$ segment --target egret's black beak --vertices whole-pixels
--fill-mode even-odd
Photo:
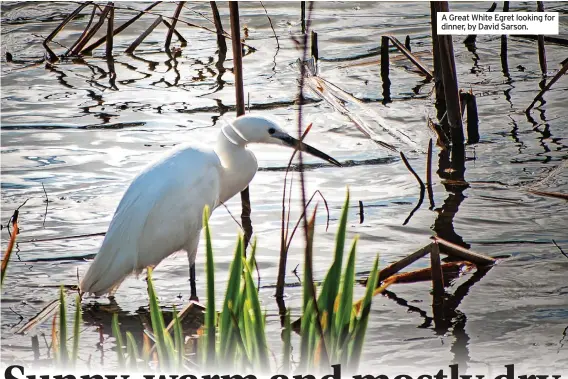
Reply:
[[[336,166],[341,167],[341,164],[337,160],[322,152],[313,147],[302,142],[294,138],[287,134],[276,134],[276,133],[272,136],[283,141],[284,144],[291,147],[302,151],[319,158],[324,160]]]

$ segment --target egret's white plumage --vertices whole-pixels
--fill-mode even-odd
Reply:
[[[80,284],[81,292],[99,295],[110,293],[117,288],[125,277],[134,272],[140,272],[147,267],[156,265],[173,252],[186,250],[191,267],[195,259],[202,223],[202,215],[205,204],[212,210],[246,188],[254,176],[258,168],[255,155],[245,147],[250,143],[270,143],[296,147],[338,165],[337,161],[321,152],[292,138],[275,123],[265,118],[247,115],[239,118],[221,128],[215,149],[206,149],[189,146],[181,148],[148,167],[133,180],[119,204],[99,251]]]

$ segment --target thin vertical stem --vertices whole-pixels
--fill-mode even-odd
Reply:
[[[463,179],[465,171],[465,158],[464,137],[460,106],[460,100],[455,62],[452,35],[438,35],[438,41],[440,50],[440,54],[446,104],[447,108],[447,118],[450,125],[452,144],[451,156],[452,158],[452,168],[454,169],[458,179]],[[439,2],[440,6],[439,10],[443,12],[449,12],[448,2]]]
[[[227,51],[226,40],[224,36],[224,32],[220,16],[217,5],[215,1],[211,1],[210,4],[212,11],[214,23],[216,29],[217,35],[217,43],[220,51]]]
[[[170,46],[174,31],[175,28],[182,9],[185,2],[184,1],[180,1],[177,6],[172,20],[171,27],[169,28],[165,43],[165,47],[166,53],[170,53]]]
[[[245,114],[245,104],[243,80],[242,55],[242,50],[240,32],[239,9],[237,1],[230,1],[229,3],[231,26],[231,33],[235,79],[236,105],[237,117],[241,116]],[[246,249],[252,236],[253,230],[250,217],[251,213],[251,208],[249,190],[249,186],[241,192],[241,201],[242,207],[241,220],[243,228],[245,232],[244,245]]]
[[[434,75],[436,99],[436,107],[438,111],[437,118],[441,120],[446,111],[445,96],[442,75],[442,71],[437,31],[437,13],[439,10],[439,3],[432,1],[431,3],[431,17],[432,33],[433,55]]]
[[[540,34],[537,36],[538,40],[538,48],[539,62],[541,70],[544,75],[546,75],[547,69],[547,64],[545,52],[544,35]],[[540,12],[544,12],[544,5],[543,1],[537,1],[537,11]]]
[[[383,103],[387,103],[391,101],[390,94],[390,87],[391,83],[389,77],[389,36],[381,36],[381,77],[383,84]]]
[[[505,76],[509,76],[508,59],[507,53],[508,47],[508,43],[507,36],[508,35],[505,34],[501,35],[501,52],[500,54],[502,67],[502,71]],[[503,12],[508,12],[509,10],[509,1],[505,1],[503,5]]]

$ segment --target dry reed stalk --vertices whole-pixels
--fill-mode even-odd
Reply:
[[[380,270],[379,275],[379,283],[384,281],[391,276],[397,273],[414,262],[428,254],[431,250],[433,242],[431,243],[413,253],[390,265]]]
[[[360,223],[361,225],[364,221],[364,206],[362,201],[359,201],[359,209]]]
[[[180,47],[184,47],[187,46],[187,41],[179,31],[175,28],[174,29],[173,27],[173,32],[178,39],[180,43]],[[172,24],[171,24],[166,20],[162,18],[162,23],[169,29],[171,29],[172,28]]]
[[[226,51],[227,49],[226,40],[224,36],[225,32],[224,32],[220,16],[217,5],[215,1],[210,1],[210,4],[213,16],[214,24],[216,29],[217,35],[217,43],[220,51]]]
[[[537,39],[538,43],[538,50],[539,62],[541,70],[544,75],[546,75],[547,69],[547,64],[545,50],[545,46],[544,35],[538,35]],[[544,5],[543,1],[537,1],[537,11],[540,12],[544,12]]]
[[[424,191],[425,190],[425,186],[422,180],[410,165],[408,161],[403,152],[400,152],[400,155],[402,159],[404,164],[406,167],[416,179],[421,189],[421,191]]]
[[[429,141],[427,153],[426,172],[426,184],[430,205],[430,210],[434,209],[435,206],[434,201],[433,191],[432,184],[432,163],[433,143],[431,138]]]
[[[507,76],[509,75],[508,62],[508,57],[507,53],[508,45],[507,35],[503,34],[502,36],[501,34],[501,50],[500,55],[503,74]],[[503,12],[508,12],[509,10],[509,1],[504,1],[503,6]]]
[[[462,114],[462,116],[467,114],[467,120],[466,124],[467,130],[467,144],[474,144],[479,142],[480,138],[478,127],[479,123],[478,115],[476,98],[471,90],[468,92],[460,92],[460,99]]]
[[[451,35],[437,35],[440,52],[440,56],[445,95],[445,99],[447,110],[447,118],[450,126],[452,145],[451,155],[452,161],[452,167],[459,178],[463,178],[465,171],[465,152],[463,126],[461,116],[458,85],[452,37]],[[439,2],[439,10],[443,12],[449,12],[448,1]]]
[[[113,32],[113,36],[115,36],[123,31],[131,25],[141,17],[149,11],[156,6],[162,2],[158,1],[153,3],[146,8],[142,11],[141,11],[135,16],[117,28]],[[106,41],[106,37],[102,37],[93,43],[82,50],[82,54],[87,54],[91,52],[96,48],[100,46]],[[115,8],[117,7],[112,7]]]
[[[48,36],[43,42],[43,45],[47,52],[49,56],[49,60],[52,62],[57,61],[58,59],[54,52],[49,48],[48,43],[53,40],[53,39],[65,26],[68,23],[80,13],[84,8],[93,3],[90,1],[82,4],[77,8],[62,21]]]
[[[80,54],[85,46],[93,37],[96,33],[102,26],[104,23],[105,19],[110,11],[112,6],[112,2],[109,2],[102,11],[98,21],[87,33],[85,37],[79,42],[71,52],[71,55],[76,55]]]
[[[423,62],[401,43],[398,39],[391,35],[387,35],[389,39],[398,50],[409,60],[426,76],[427,80],[431,80],[433,78],[433,74],[429,68]],[[382,49],[381,52],[382,54]]]
[[[94,19],[94,17],[99,6],[93,5],[93,7],[90,18],[85,28],[79,37],[75,42],[75,43],[62,55],[67,56],[85,36],[87,33]],[[106,36],[102,38],[100,39],[104,41],[106,40]]]
[[[19,211],[16,209],[13,214],[11,218],[11,223],[12,221],[13,228],[8,245],[1,264],[1,277],[0,282],[2,286],[6,275],[8,265],[12,252],[13,248],[15,244],[18,233],[19,233],[18,222]]]
[[[113,40],[114,18],[114,8],[111,7],[108,15],[107,28],[106,51],[106,58],[109,71],[110,80],[110,84],[112,88],[117,89],[115,84],[116,76],[113,55]]]
[[[557,198],[565,200],[568,200],[568,194],[561,193],[557,192],[550,192],[546,191],[534,190],[530,189],[532,190],[528,190],[528,192],[534,194],[542,196]]]
[[[564,65],[562,67],[555,75],[550,81],[537,95],[533,100],[531,104],[529,105],[525,111],[527,113],[531,112],[530,111],[534,106],[538,100],[542,100],[542,98],[543,94],[551,88],[554,83],[568,71],[568,59],[567,59],[560,64]]]
[[[287,260],[287,254],[290,246],[288,237],[289,227],[291,194],[289,195],[288,202],[288,215],[285,223],[286,205],[285,206],[286,195],[287,180],[292,162],[298,150],[295,148],[289,160],[284,178],[282,201],[281,224],[280,252],[279,265],[276,288],[276,293],[275,295],[277,299],[282,299],[284,295],[285,280]],[[313,124],[311,122],[306,128],[299,141],[303,141],[311,129]],[[293,238],[298,223],[293,231],[292,236]],[[300,219],[301,220],[303,218],[303,214]],[[292,182],[290,186],[292,189]]]
[[[318,41],[318,37],[316,32],[312,30],[311,33],[311,55],[315,58],[316,66],[317,68],[317,61],[319,60]]]
[[[182,10],[185,2],[184,1],[180,1],[177,6],[174,12],[174,17],[173,15],[171,26],[169,27],[165,42],[165,49],[168,54],[170,53],[170,46],[173,35],[177,21],[178,20]]]
[[[301,24],[302,34],[305,34],[306,30],[306,20],[305,22],[306,14],[306,3],[305,1],[301,1]]]
[[[410,45],[411,40],[409,35],[407,35],[405,39],[405,41],[404,45],[406,49],[410,52],[411,52],[411,43]]]
[[[391,101],[390,92],[391,82],[389,78],[389,38],[386,36],[381,36],[381,43],[381,75],[383,90],[383,104]]]
[[[445,247],[444,251],[441,252],[443,253],[460,259],[464,259],[473,263],[479,266],[487,266],[495,264],[496,260],[493,258],[477,253],[471,251],[455,244],[445,240],[437,236],[433,236],[432,238],[434,242]]]
[[[243,83],[242,50],[240,31],[239,10],[238,1],[230,1],[229,3],[231,26],[232,45],[233,55],[236,98],[236,105],[237,117],[241,116],[245,114],[245,101]],[[242,204],[241,221],[245,233],[244,240],[245,251],[249,243],[252,236],[253,230],[250,216],[251,214],[251,208],[249,190],[248,185],[241,193],[241,206]]]
[[[438,297],[442,298],[444,294],[444,289],[443,272],[441,267],[439,247],[437,243],[434,243],[430,251],[431,265],[431,271],[432,285],[434,297]]]
[[[434,76],[436,100],[436,106],[438,110],[438,119],[440,120],[446,111],[444,87],[442,77],[442,71],[440,53],[439,44],[437,34],[437,13],[439,10],[439,3],[434,1],[430,1],[431,11],[431,26],[432,34],[433,54]]]
[[[426,268],[395,274],[387,278],[383,283],[387,282],[391,284],[404,284],[428,281],[432,281],[432,270],[431,266]],[[452,262],[441,264],[440,267],[445,278],[455,276],[463,267],[470,268],[475,266],[471,263],[466,261],[458,261],[456,262]],[[368,278],[367,278],[359,282],[366,286]]]
[[[132,42],[132,43],[125,51],[125,53],[130,54],[132,54],[135,50],[152,31],[162,22],[162,17],[158,16],[154,21],[142,34],[138,36],[136,40]]]

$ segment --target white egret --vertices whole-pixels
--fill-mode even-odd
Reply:
[[[155,266],[172,253],[183,250],[187,253],[190,269],[192,297],[196,296],[194,264],[202,225],[202,213],[206,204],[212,210],[246,188],[256,173],[258,167],[255,155],[246,147],[250,143],[264,143],[294,147],[339,166],[339,162],[322,152],[292,137],[274,122],[262,117],[247,115],[239,118],[221,128],[215,149],[206,149],[190,146],[179,149],[148,167],[133,180],[119,204],[99,251],[80,284],[81,293],[92,293],[98,296],[108,293],[112,294],[130,273],[139,273],[146,268]]]

